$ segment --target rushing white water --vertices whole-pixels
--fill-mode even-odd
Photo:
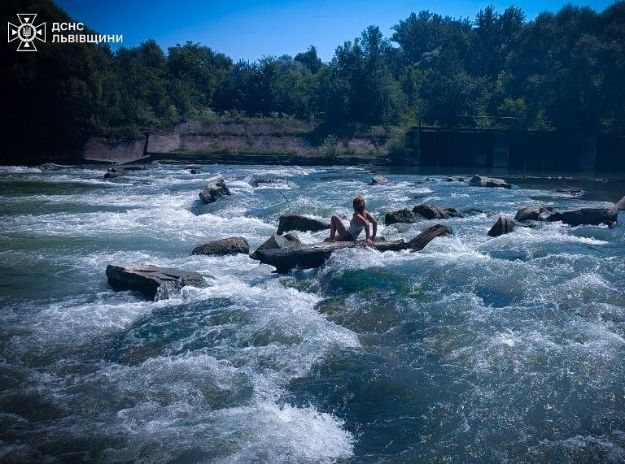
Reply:
[[[154,166],[127,174],[117,182],[104,182],[101,168],[69,168],[52,171],[20,167],[0,168],[0,233],[0,461],[197,462],[501,462],[619,462],[625,460],[625,289],[625,227],[583,226],[572,228],[560,223],[541,224],[492,239],[485,235],[498,215],[512,216],[518,208],[539,202],[561,208],[605,204],[624,183],[580,181],[590,191],[581,198],[554,191],[574,179],[517,179],[513,190],[475,188],[439,177],[388,173],[388,185],[368,186],[372,174],[363,168],[323,168],[203,166],[197,176],[177,166]],[[190,256],[190,249],[206,241],[236,235],[245,235],[253,249],[275,231],[280,214],[301,213],[320,218],[349,214],[353,196],[364,193],[370,211],[380,219],[381,234],[388,238],[411,238],[434,221],[383,227],[384,212],[424,203],[480,211],[447,221],[455,235],[434,240],[420,253],[352,249],[336,252],[322,268],[278,276],[245,255],[222,257]],[[155,264],[195,271],[208,276],[212,285],[203,289],[187,287],[177,299],[151,302],[109,288],[103,271],[108,263]],[[223,175],[234,195],[209,206],[199,205],[197,193],[216,174]],[[322,240],[327,232],[298,234],[308,244]],[[258,177],[281,179],[278,183],[253,186]]]

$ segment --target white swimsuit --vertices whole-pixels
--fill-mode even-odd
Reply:
[[[357,240],[358,237],[364,228],[364,225],[356,223],[353,218],[352,219],[349,226],[348,233],[350,234],[354,241]]]

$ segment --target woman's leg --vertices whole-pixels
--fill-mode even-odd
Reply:
[[[345,227],[343,223],[339,217],[334,214],[331,219],[330,240],[346,240],[348,235],[347,229]],[[338,232],[338,238],[336,236]]]

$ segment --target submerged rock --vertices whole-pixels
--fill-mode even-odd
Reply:
[[[226,185],[224,179],[220,177],[209,181],[207,185],[203,191],[199,193],[199,196],[202,201],[207,204],[212,203],[224,196],[232,195],[230,191]]]
[[[493,226],[488,232],[487,235],[491,237],[495,237],[512,232],[514,229],[514,222],[506,217],[500,216]]]
[[[473,186],[484,187],[497,187],[510,189],[511,185],[504,180],[499,178],[495,178],[483,176],[475,175],[469,181],[469,185]]]
[[[115,168],[109,168],[103,177],[106,180],[112,180],[123,176],[124,172]]]
[[[221,255],[236,254],[240,253],[247,254],[249,253],[249,245],[246,238],[239,236],[212,241],[194,248],[192,252],[193,255]]]
[[[257,248],[255,252],[249,256],[253,259],[258,259],[258,252],[269,250],[273,250],[282,249],[292,250],[299,249],[302,245],[301,241],[300,241],[298,236],[294,233],[288,233],[283,236],[277,234],[273,234],[269,239],[264,242]]]
[[[137,291],[143,294],[148,298],[155,300],[166,299],[176,295],[185,286],[206,287],[208,285],[204,277],[200,274],[193,272],[155,266],[151,265],[141,266],[124,266],[108,265],[106,269],[106,274],[109,284],[114,288],[120,290],[128,290]]]
[[[385,219],[385,225],[389,225],[397,223],[414,223],[424,218],[407,208],[391,212],[385,214],[384,221]]]
[[[331,228],[330,224],[319,220],[299,215],[284,215],[279,217],[279,224],[277,234],[280,235],[285,231],[296,230],[301,232],[305,232],[309,231],[314,232]]]
[[[375,175],[377,176],[373,176],[371,181],[370,184],[371,185],[383,185],[388,183],[388,179],[383,176],[379,175]]]
[[[265,176],[254,176],[250,183],[254,187],[269,187],[281,185],[289,185],[289,182],[285,179],[277,177]]]
[[[613,208],[579,208],[562,212],[562,222],[574,226],[585,224],[590,225],[597,225],[604,224],[611,226],[617,222],[618,212],[616,208],[612,207]]]
[[[530,220],[539,221],[547,221],[549,222],[562,220],[562,214],[556,211],[554,207],[534,206],[529,206],[521,209],[515,214],[514,220],[521,222]]]
[[[40,168],[43,171],[57,171],[65,168],[65,166],[54,163],[49,162],[41,165]]]

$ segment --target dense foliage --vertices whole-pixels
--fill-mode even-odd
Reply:
[[[117,138],[140,135],[145,131],[187,120],[211,120],[220,115],[287,117],[324,121],[329,124],[352,122],[388,125],[424,124],[451,127],[497,127],[521,129],[555,129],[590,133],[625,133],[625,2],[620,1],[600,13],[588,8],[566,6],[556,13],[544,13],[529,22],[521,10],[512,6],[500,13],[490,6],[478,12],[474,21],[445,17],[424,11],[397,22],[390,37],[384,37],[379,28],[371,25],[358,37],[339,46],[329,64],[321,62],[314,46],[295,56],[266,57],[256,62],[237,62],[205,46],[188,42],[168,49],[166,54],[152,39],[134,48],[123,48],[114,53],[104,46],[44,44],[37,53],[15,53],[13,44],[4,44],[2,76],[9,121],[5,128],[3,152],[46,146],[52,152],[76,149],[89,134]],[[2,24],[15,20],[15,11],[36,11],[42,21],[67,21],[68,17],[49,0],[5,0],[2,6]],[[7,135],[27,140],[13,147]]]

